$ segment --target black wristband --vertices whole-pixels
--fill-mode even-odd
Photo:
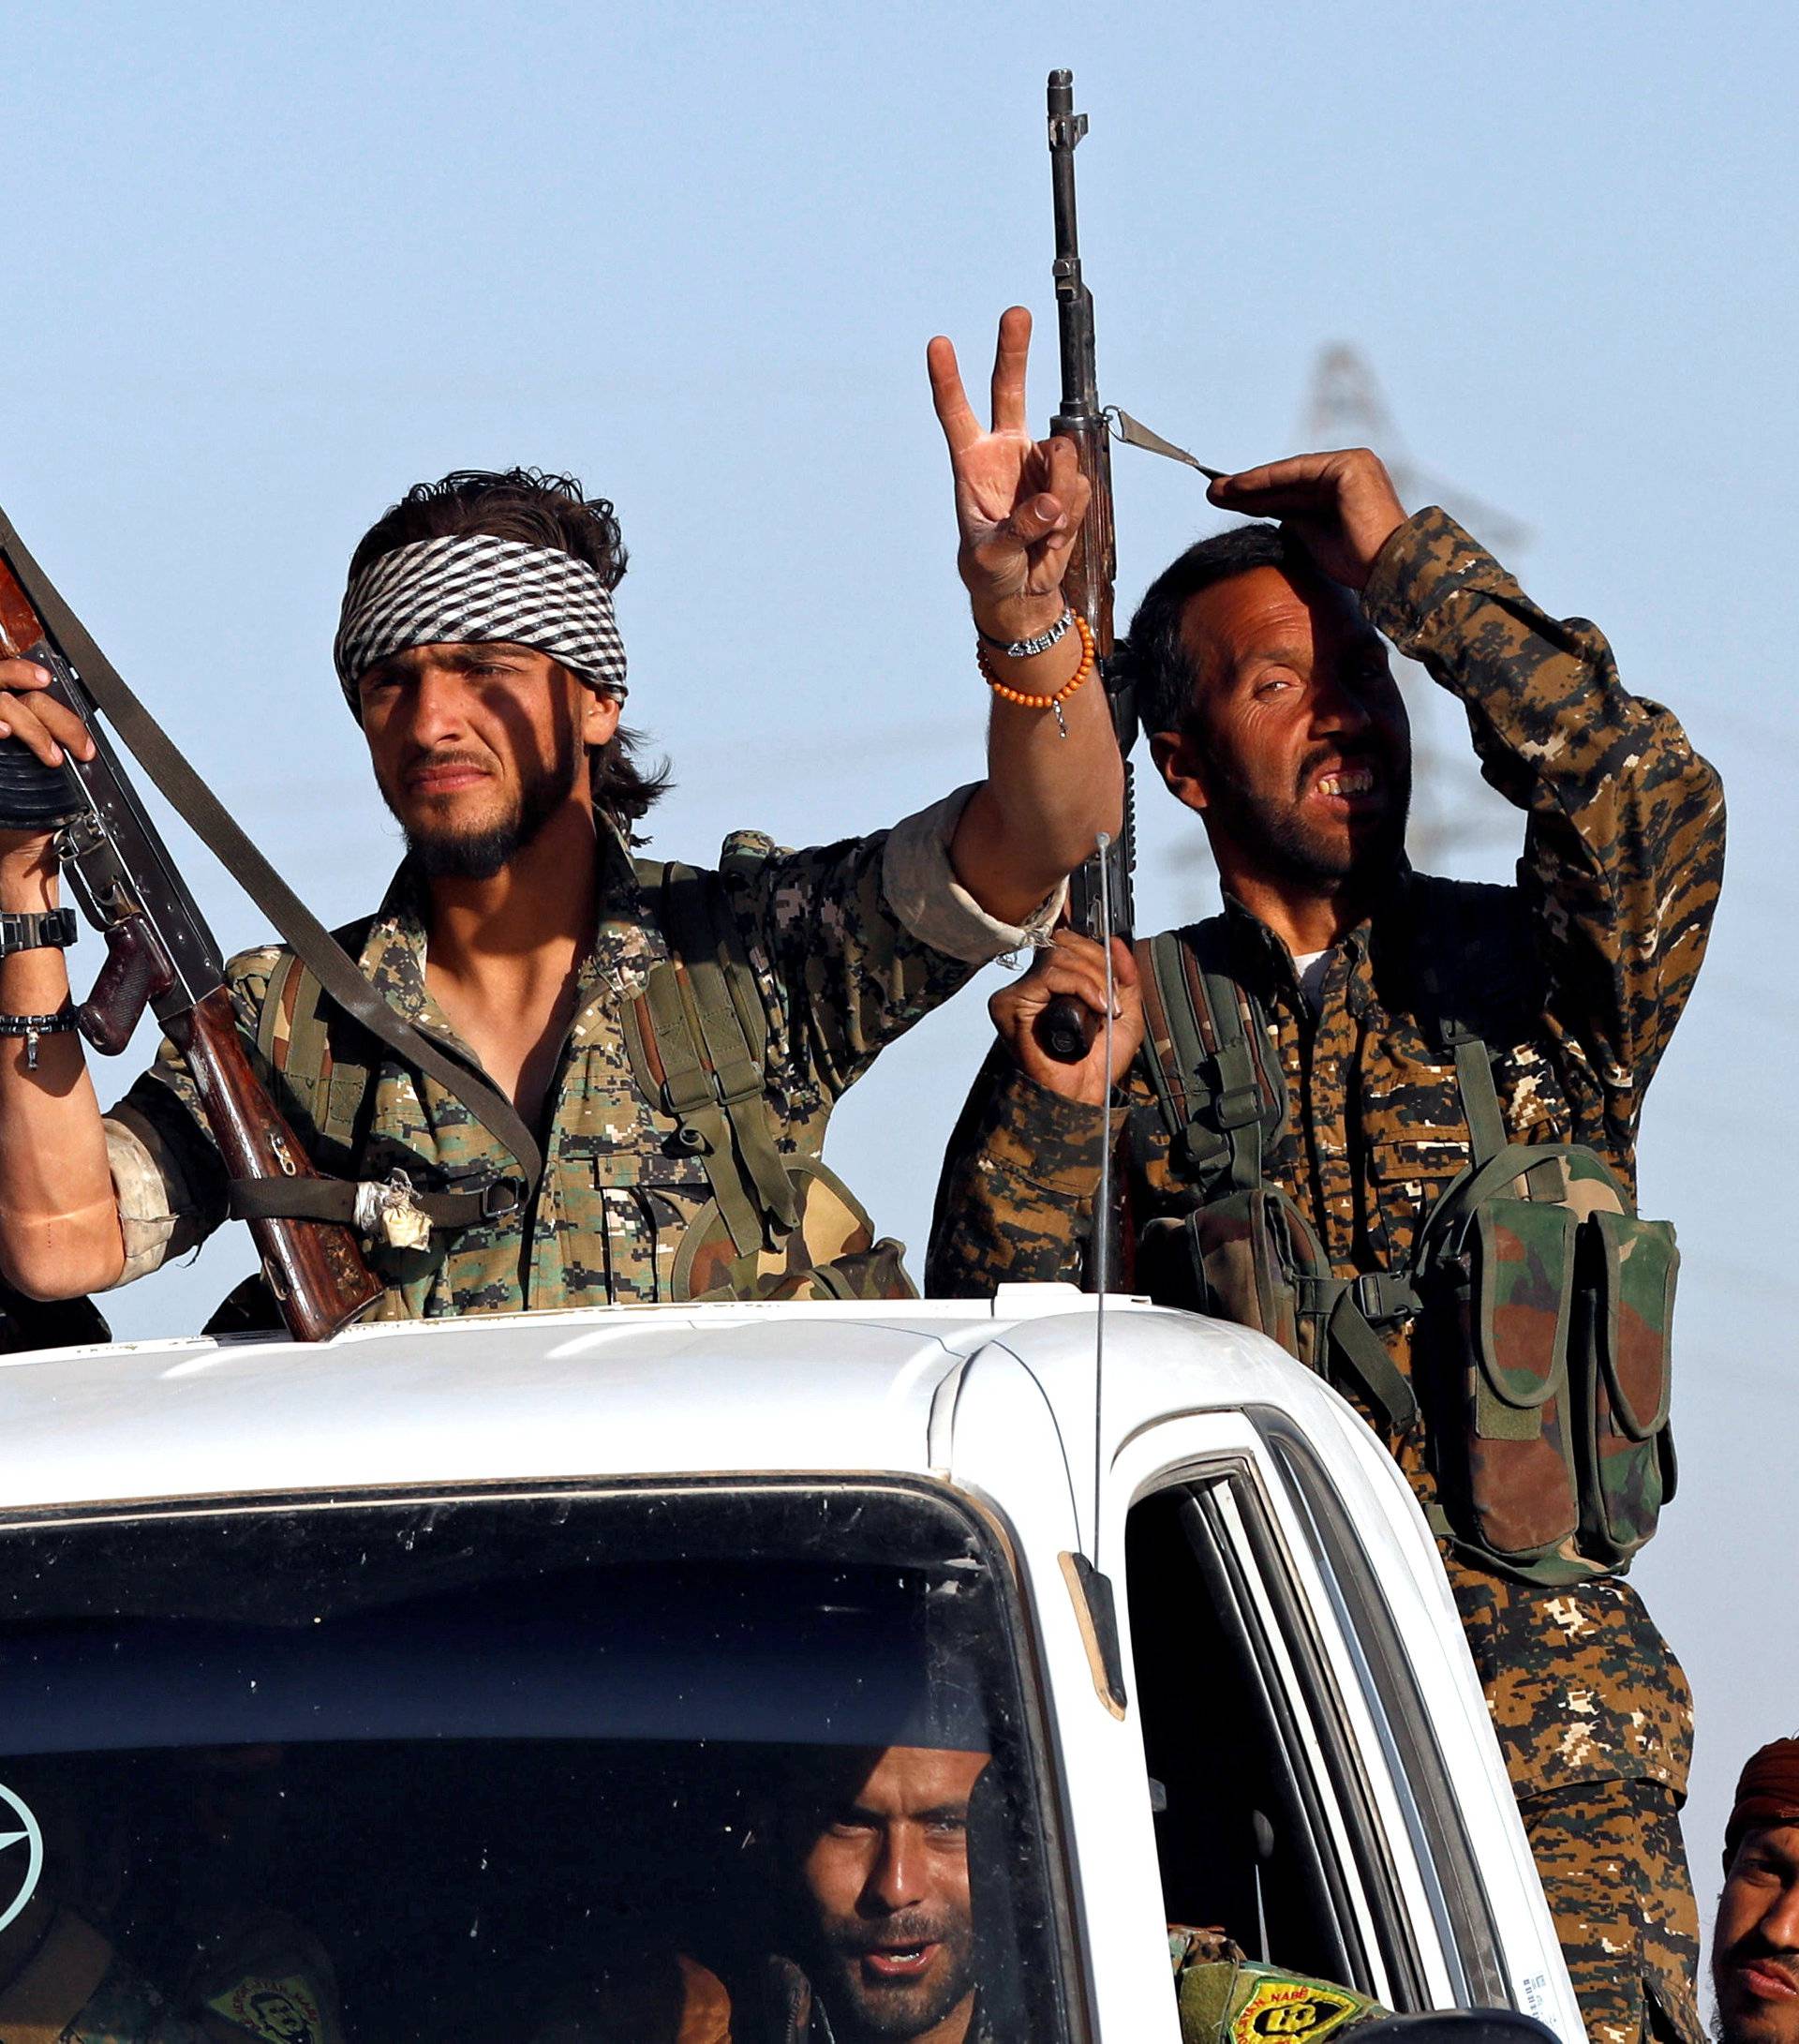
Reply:
[[[79,926],[75,909],[66,906],[51,911],[22,912],[0,912],[0,956],[40,947],[67,947],[76,942]]]

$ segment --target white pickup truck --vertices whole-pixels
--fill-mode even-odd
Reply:
[[[543,2035],[532,2007],[613,1948],[679,1950],[727,1980],[781,1942],[780,1791],[799,1753],[978,1738],[993,1756],[972,1846],[987,2007],[997,2034],[1046,2043],[1178,2044],[1167,1924],[1221,1926],[1251,1954],[1355,1988],[1396,2012],[1484,2007],[1536,2017],[1569,2044],[1583,2034],[1433,1543],[1397,1470],[1345,1403],[1257,1335],[1120,1298],[1107,1306],[1098,1411],[1093,1302],[1062,1287],[1012,1288],[994,1303],[631,1308],[354,1329],[326,1346],[195,1339],[42,1352],[0,1362],[0,1795],[28,1816],[0,1827],[0,1929],[37,1885],[106,1875],[112,1917],[139,1947],[252,1895],[299,1920],[331,1960],[352,2044]]]

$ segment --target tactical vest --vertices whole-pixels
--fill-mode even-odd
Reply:
[[[1508,1139],[1487,1049],[1474,1032],[1439,1013],[1435,1025],[1455,1069],[1472,1159],[1429,1208],[1405,1269],[1337,1276],[1312,1228],[1286,1190],[1264,1177],[1263,1157],[1285,1126],[1288,1097],[1264,1011],[1230,970],[1227,919],[1219,917],[1137,946],[1146,1020],[1146,1059],[1177,1174],[1193,1191],[1188,1210],[1148,1221],[1138,1237],[1138,1279],[1159,1298],[1257,1329],[1381,1416],[1396,1436],[1421,1423],[1440,1497],[1428,1510],[1435,1529],[1478,1565],[1553,1587],[1623,1569],[1651,1534],[1676,1479],[1669,1414],[1671,1324],[1678,1255],[1671,1223],[1642,1220],[1603,1158],[1580,1143],[1519,1145]],[[1412,1378],[1401,1373],[1381,1335],[1411,1322]]]
[[[676,1144],[699,1161],[710,1194],[683,1236],[673,1268],[672,1295],[677,1300],[888,1299],[918,1295],[902,1264],[903,1246],[890,1238],[875,1239],[870,1218],[845,1185],[815,1156],[781,1152],[766,1087],[768,1022],[752,967],[719,873],[640,858],[632,863],[645,898],[654,902],[670,957],[651,966],[641,992],[620,1013],[635,1084],[676,1122]],[[315,1141],[309,1146],[320,1170],[348,1179],[357,1174],[375,1111],[381,1046],[334,1007],[315,975],[290,950],[274,969],[258,1020],[256,1046]],[[453,1227],[468,1195],[421,1195],[416,1203],[439,1227]],[[366,919],[333,932],[337,943],[354,957],[366,942],[372,922]],[[240,1306],[214,1323],[215,1332],[247,1324]]]

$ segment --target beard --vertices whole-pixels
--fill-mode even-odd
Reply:
[[[975,1980],[972,1924],[920,1908],[902,1911],[871,1924],[855,1918],[830,1920],[820,1927],[828,2005],[840,2019],[839,2034],[899,2044],[932,2030],[974,1991]],[[903,1982],[871,1982],[862,1974],[861,1958],[872,1948],[908,1944],[935,1944],[939,1949],[928,1975]]]
[[[404,830],[409,858],[416,872],[424,878],[484,881],[495,877],[522,850],[530,844],[570,797],[585,760],[570,725],[558,724],[556,755],[524,773],[515,798],[503,814],[475,828],[407,822],[384,787],[383,798]]]
[[[1346,834],[1314,822],[1303,812],[1305,793],[1317,768],[1341,753],[1341,748],[1318,748],[1301,764],[1290,801],[1275,801],[1226,767],[1217,772],[1208,796],[1211,816],[1225,837],[1273,875],[1331,891],[1351,878],[1395,863],[1404,849],[1411,790],[1411,763],[1407,749],[1367,748],[1342,754],[1347,766],[1365,759],[1375,770],[1386,798],[1377,811],[1352,823]]]

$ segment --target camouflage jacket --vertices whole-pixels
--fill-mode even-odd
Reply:
[[[1606,640],[1589,621],[1553,619],[1445,514],[1433,508],[1414,516],[1386,546],[1361,599],[1368,619],[1464,702],[1485,777],[1528,815],[1516,887],[1480,887],[1395,871],[1367,917],[1329,952],[1315,1014],[1284,944],[1239,903],[1227,903],[1235,974],[1262,1004],[1290,1108],[1266,1166],[1313,1225],[1339,1276],[1403,1267],[1423,1214],[1469,1157],[1468,1127],[1426,990],[1432,979],[1489,1047],[1509,1134],[1517,1141],[1588,1143],[1634,1188],[1634,1142],[1643,1095],[1700,967],[1722,874],[1723,807],[1717,779],[1669,712],[1623,690]],[[1683,1790],[1690,1744],[1690,1701],[1684,1677],[1631,1589],[1611,1577],[1552,1595],[1451,1563],[1451,1576],[1514,1783],[1526,1794],[1582,1781],[1648,1777]],[[982,1071],[944,1167],[927,1274],[932,1292],[984,1295],[998,1282],[1078,1276],[1089,1227],[1106,1118],[1036,1087],[998,1050]],[[1141,1059],[1113,1112],[1128,1132],[1131,1210],[1139,1221],[1190,1203]],[[1394,1449],[1424,1502],[1435,1490],[1418,1433]],[[1410,1374],[1410,1332],[1403,1322],[1385,1337],[1396,1364]]]
[[[601,918],[543,1116],[543,1181],[530,1206],[453,1232],[436,1231],[424,1248],[376,1247],[370,1259],[388,1289],[375,1317],[407,1318],[663,1299],[685,1226],[710,1196],[702,1162],[676,1142],[676,1121],[635,1084],[620,1017],[668,947],[619,841],[602,833]],[[966,789],[884,833],[794,853],[749,832],[727,841],[723,881],[767,1014],[765,1104],[782,1154],[816,1156],[834,1103],[885,1046],[957,990],[983,962],[1032,941],[1036,924],[1054,920],[1059,897],[1025,930],[995,922],[954,880],[946,853]],[[107,1120],[109,1148],[132,1278],[200,1240],[225,1217],[226,1181],[184,1059],[169,1042]],[[330,1037],[359,1095],[341,1118],[363,1130],[354,1167],[366,1179],[402,1170],[421,1190],[476,1190],[517,1173],[513,1161],[460,1101],[335,1017]],[[364,974],[409,1021],[470,1059],[425,987],[425,930],[421,891],[404,865],[369,927],[360,958]],[[237,956],[226,969],[240,1027],[253,1044],[278,948]],[[281,1071],[285,1040],[276,1016],[272,1057],[259,1073],[310,1150],[315,1133]]]

